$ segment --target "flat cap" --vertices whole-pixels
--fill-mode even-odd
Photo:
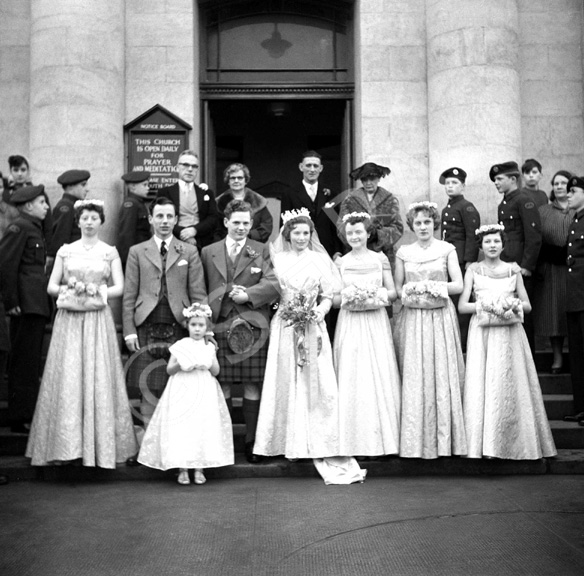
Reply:
[[[10,198],[10,203],[16,205],[23,204],[30,201],[43,194],[45,194],[45,188],[43,184],[37,185],[24,186],[15,190]]]
[[[489,174],[490,179],[494,182],[496,176],[501,175],[513,175],[520,176],[520,171],[517,163],[513,161],[510,161],[499,164],[496,164],[491,167]]]
[[[440,175],[439,180],[439,184],[444,184],[447,178],[457,178],[460,182],[465,183],[466,178],[468,174],[462,169],[457,167],[453,167],[446,170]]]
[[[580,176],[572,176],[569,180],[567,186],[567,191],[571,191],[571,188],[576,187],[584,189],[584,177]]]
[[[359,180],[367,176],[372,176],[381,178],[390,174],[391,171],[389,167],[382,166],[372,162],[368,162],[350,172],[350,177],[354,180]]]
[[[68,186],[77,184],[90,178],[90,172],[86,170],[80,170],[74,169],[63,172],[57,179],[57,182],[63,186]]]

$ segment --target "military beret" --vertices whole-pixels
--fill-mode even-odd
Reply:
[[[132,171],[125,174],[120,178],[127,183],[140,183],[150,179],[151,173],[147,171],[141,171],[143,172],[136,171]]]
[[[490,170],[489,175],[490,179],[494,182],[496,176],[501,175],[513,175],[520,176],[520,171],[517,163],[512,161],[493,165]]]
[[[86,170],[82,170],[72,169],[74,170],[69,170],[63,173],[57,178],[57,182],[63,186],[68,186],[77,184],[90,178],[90,172]]]
[[[384,166],[378,165],[372,162],[368,162],[350,172],[350,177],[354,180],[359,180],[367,176],[372,176],[381,178],[390,174],[391,171],[390,168]]]
[[[567,185],[567,191],[571,191],[569,190],[574,187],[582,188],[584,191],[584,177],[578,176],[572,176],[569,180],[568,184]]]
[[[453,167],[446,170],[440,175],[439,180],[439,184],[444,184],[447,178],[457,178],[460,182],[465,183],[467,175],[465,171],[460,168]]]
[[[34,186],[24,186],[15,190],[10,198],[10,203],[15,204],[13,205],[23,204],[30,201],[43,194],[45,194],[45,190],[44,185],[38,185]]]

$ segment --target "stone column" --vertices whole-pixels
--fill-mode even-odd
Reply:
[[[73,168],[88,169],[91,173],[89,197],[100,198],[106,202],[106,227],[101,238],[111,242],[115,240],[115,223],[121,199],[120,177],[124,170],[124,144],[123,135],[124,113],[124,0],[77,1],[59,0],[31,0],[31,84],[30,107],[30,153],[36,182],[46,184],[53,204],[62,192],[55,179],[62,171]]]
[[[439,174],[448,167],[459,166],[467,171],[467,196],[477,207],[484,222],[496,222],[496,206],[500,199],[488,176],[491,164],[514,160],[521,164],[521,116],[520,79],[518,69],[518,14],[516,0],[426,0],[426,17],[428,66],[428,101],[430,180],[431,197],[441,206],[446,202],[444,192],[438,181]]]

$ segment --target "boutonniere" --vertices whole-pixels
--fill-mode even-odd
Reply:
[[[250,273],[252,274],[256,274],[261,273],[262,269],[257,267],[252,267],[254,266],[250,267]]]
[[[325,197],[329,197],[331,194],[331,190],[327,188],[324,188],[323,191],[323,193]]]
[[[330,201],[330,202],[325,203],[324,208],[327,209],[331,208],[335,206],[335,202],[334,201]]]
[[[246,252],[249,258],[253,259],[259,257],[259,253],[258,253],[251,248],[250,246],[246,246]]]
[[[175,251],[180,255],[181,253],[182,255],[184,251],[184,247],[182,244],[174,243],[173,243]]]
[[[201,183],[200,185],[199,183],[199,189],[200,187],[203,191],[207,191],[208,189],[208,185],[205,183]]]
[[[206,194],[203,198],[204,201],[209,201],[210,199],[209,195]]]

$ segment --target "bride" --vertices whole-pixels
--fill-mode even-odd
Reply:
[[[314,233],[314,225],[307,210],[303,208],[284,213],[282,217],[284,225],[279,236],[270,247],[274,268],[282,291],[280,305],[272,323],[267,363],[263,386],[254,453],[269,456],[284,455],[289,459],[312,458],[319,472],[327,484],[346,484],[364,481],[366,471],[361,469],[353,458],[339,456],[339,432],[338,389],[332,359],[332,351],[324,320],[331,307],[334,292],[340,290],[340,280],[333,264]]]

